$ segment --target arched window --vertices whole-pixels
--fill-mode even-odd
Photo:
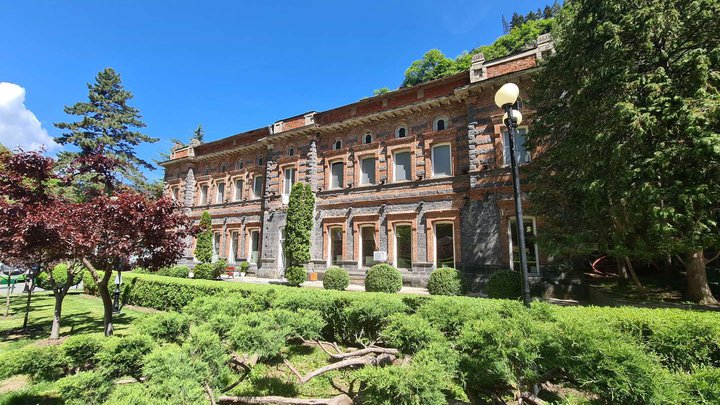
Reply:
[[[372,143],[372,134],[368,133],[369,134],[365,134],[363,138],[363,142],[364,144],[368,144]]]
[[[258,166],[262,166],[264,161],[263,162],[263,157],[260,155],[261,156],[257,156],[256,161],[256,165]]]
[[[221,173],[226,171],[226,164],[224,163],[222,163],[219,168],[219,170]]]
[[[295,154],[295,147],[292,145],[290,145],[287,150],[287,156],[294,156]]]
[[[342,147],[342,141],[340,139],[336,139],[334,143],[333,148],[335,150],[340,150]]]
[[[204,175],[208,175],[210,174],[210,170],[209,166],[206,166],[204,170]]]
[[[402,125],[398,127],[397,126],[395,133],[396,138],[404,138],[408,135],[408,131],[406,126]]]
[[[241,159],[239,159],[236,164],[237,169],[240,170],[244,168],[244,161]]]
[[[436,131],[440,131],[445,130],[448,126],[449,123],[447,117],[443,116],[439,116],[438,118],[437,116],[433,122],[433,130]]]

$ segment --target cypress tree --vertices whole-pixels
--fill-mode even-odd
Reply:
[[[288,263],[288,267],[297,266],[301,266],[310,260],[310,251],[311,233],[313,225],[313,213],[315,201],[314,195],[309,184],[298,182],[293,185],[289,199],[287,218],[287,224],[285,230],[285,249]]]
[[[204,211],[201,216],[200,223],[201,232],[198,235],[196,241],[195,255],[196,259],[202,263],[209,263],[212,261],[213,251],[212,219],[208,211]]]

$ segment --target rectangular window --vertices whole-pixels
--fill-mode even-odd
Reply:
[[[253,192],[254,198],[258,199],[262,197],[263,183],[263,176],[259,175],[254,177],[253,182]]]
[[[213,246],[213,251],[215,256],[219,258],[220,252],[220,243],[221,237],[220,233],[214,233]]]
[[[208,186],[206,185],[202,185],[201,187],[200,204],[203,205],[207,204],[208,200]]]
[[[515,154],[517,163],[530,163],[530,153],[525,147],[525,141],[527,130],[526,128],[519,128],[515,137]],[[508,131],[503,131],[503,147],[504,165],[511,165],[510,154],[510,148]]]
[[[374,251],[377,251],[375,240],[375,228],[372,226],[366,226],[361,228],[361,267],[369,267],[375,264],[374,259]]]
[[[445,144],[441,145],[435,146],[432,149],[432,169],[434,177],[448,176],[452,176],[451,159],[451,150],[449,144]]]
[[[412,253],[411,225],[397,225],[395,228],[395,267],[406,269],[411,269]]]
[[[360,184],[364,185],[375,184],[376,181],[375,172],[376,161],[374,157],[368,157],[370,158],[365,158],[361,160],[361,171]]]
[[[330,261],[331,265],[338,265],[342,261],[343,251],[343,231],[341,227],[333,227],[329,229],[330,235]]]
[[[342,162],[337,162],[331,163],[331,180],[330,189],[336,189],[343,188],[344,176],[344,162],[340,161]]]
[[[225,184],[226,183],[222,182],[217,184],[216,203],[223,203],[225,198]]]
[[[394,181],[402,181],[411,180],[411,156],[409,150],[404,152],[398,152],[394,154]]]
[[[251,263],[257,263],[259,252],[259,230],[252,230],[250,234],[250,256],[248,261]]]
[[[285,195],[289,195],[291,191],[292,187],[292,186],[295,182],[296,174],[296,169],[294,168],[287,168],[285,169],[284,170],[284,183],[283,194]]]
[[[243,185],[243,180],[237,179],[234,184],[235,184],[234,193],[233,197],[234,201],[239,201],[242,199]]]
[[[444,267],[455,267],[454,258],[454,241],[453,224],[446,223],[435,224],[435,238],[436,260],[436,264],[437,268]]]
[[[229,262],[231,263],[235,263],[237,262],[238,254],[238,233],[237,231],[233,231],[231,235],[230,251],[229,256]]]
[[[177,187],[172,189],[172,194],[174,202],[179,200],[179,187],[178,189]]]
[[[535,221],[531,218],[523,218],[527,263],[529,272],[539,272],[539,264],[537,258],[537,251],[535,239],[536,234]],[[509,222],[511,238],[510,257],[512,265],[512,269],[520,271],[520,263],[519,244],[517,236],[516,218],[511,218]]]

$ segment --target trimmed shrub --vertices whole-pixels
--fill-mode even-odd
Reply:
[[[189,266],[183,265],[175,265],[177,266],[168,267],[159,269],[156,273],[158,275],[170,277],[184,278],[188,278],[190,270]]]
[[[250,263],[247,261],[242,261],[240,265],[240,272],[245,273],[247,273],[250,266]]]
[[[64,286],[67,282],[67,276],[68,264],[64,263],[60,263],[55,266],[52,271],[53,278],[57,286]],[[50,278],[48,272],[41,272],[37,277],[37,283],[40,288],[47,290],[52,290],[52,286],[50,282]],[[72,286],[79,284],[82,280],[86,271],[81,269],[76,269],[76,273],[73,279]]]
[[[153,405],[158,404],[158,401],[152,398],[148,388],[145,384],[122,384],[117,386],[110,394],[105,404],[120,405]]]
[[[442,267],[432,272],[429,278],[427,287],[430,294],[433,295],[464,295],[465,291],[464,284],[461,273],[457,270],[449,267]]]
[[[98,354],[99,365],[107,375],[113,378],[117,378],[125,376],[130,376],[138,380],[140,380],[144,356],[152,350],[155,344],[149,336],[140,334],[132,335],[121,337],[111,337],[107,338],[103,348]]]
[[[491,298],[514,299],[520,299],[522,295],[521,277],[520,273],[507,269],[499,270],[491,275],[485,287],[487,295]]]
[[[354,344],[359,342],[368,344],[378,339],[381,331],[385,328],[390,321],[392,315],[407,312],[407,307],[400,297],[384,297],[370,296],[363,299],[357,299],[350,302],[337,301],[332,312],[337,318],[331,320],[336,334],[335,339],[344,342]]]
[[[437,329],[430,325],[428,321],[417,315],[410,315],[399,313],[390,316],[388,325],[383,330],[381,334],[381,338],[388,346],[400,349],[404,354],[413,354],[427,347],[432,343],[437,342],[444,341],[444,335]]]
[[[83,289],[84,293],[91,295],[97,295],[99,290],[96,282],[92,275],[89,271],[85,271],[82,279],[83,285]]]
[[[55,380],[65,375],[68,368],[68,361],[59,345],[43,346],[30,345],[9,353],[4,353],[0,358],[0,380],[14,375],[25,374],[30,376],[33,381],[50,381]]]
[[[200,263],[195,266],[193,270],[195,280],[196,279],[213,280],[218,280],[220,273],[215,265],[211,263]]]
[[[81,334],[71,336],[64,341],[61,346],[64,353],[68,360],[69,366],[74,370],[89,370],[95,367],[98,362],[96,355],[103,347],[105,340],[104,334]]]
[[[77,374],[65,377],[57,381],[56,388],[60,396],[67,404],[88,405],[102,404],[113,388],[113,383],[100,373],[93,371],[82,371]]]
[[[286,269],[284,276],[288,280],[288,285],[296,287],[301,285],[305,281],[307,280],[307,273],[305,269],[301,266],[291,266]]]
[[[385,264],[376,264],[370,268],[366,276],[365,283],[365,290],[371,292],[376,292],[397,293],[402,287],[402,276],[401,272],[392,266]]]
[[[345,270],[338,267],[331,267],[324,273],[323,280],[323,285],[324,289],[342,291],[346,289],[350,283],[350,279],[348,274]]]
[[[145,364],[143,368],[143,373],[147,378],[148,396],[157,403],[176,404],[199,404],[208,402],[203,385],[204,381],[203,377],[207,372],[207,367],[203,362],[193,358],[184,350],[173,343],[155,348],[145,359]]]
[[[138,329],[157,340],[174,343],[182,342],[188,335],[190,330],[190,318],[186,315],[174,312],[158,312],[146,316],[140,319],[137,323]]]

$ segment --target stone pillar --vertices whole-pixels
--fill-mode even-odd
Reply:
[[[184,182],[185,189],[184,192],[183,200],[185,214],[188,215],[191,213],[191,208],[194,204],[195,194],[195,184],[194,171],[192,167],[189,167]],[[189,235],[185,240],[185,244],[184,259],[187,261],[194,261],[193,242],[193,238]]]
[[[386,207],[384,204],[380,207],[379,212],[379,246],[378,245],[379,250],[387,252],[388,250],[388,226],[386,214]]]
[[[245,228],[245,222],[246,218],[243,216],[241,221],[240,232],[238,240],[239,245],[240,243],[239,256],[241,258],[248,259],[248,255],[246,251]]]
[[[310,141],[309,150],[307,156],[307,163],[306,182],[311,186],[311,190],[314,192],[318,190],[317,177],[317,163],[317,148],[315,136],[311,136]]]

